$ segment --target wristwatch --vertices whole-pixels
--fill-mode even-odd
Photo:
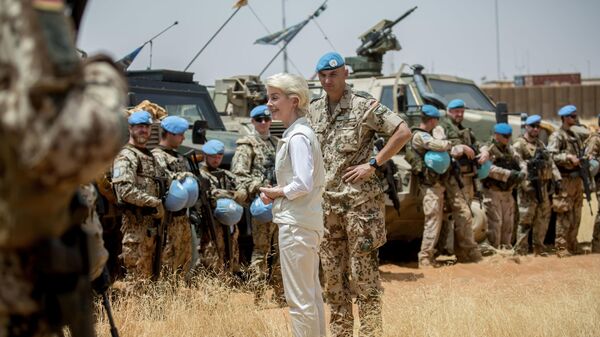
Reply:
[[[369,161],[369,165],[375,168],[376,169],[377,169],[381,166],[377,164],[377,161],[375,157],[372,157]]]

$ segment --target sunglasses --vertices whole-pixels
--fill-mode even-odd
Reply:
[[[271,121],[271,118],[269,117],[257,117],[252,119],[258,123],[267,122]]]
[[[539,129],[541,127],[540,124],[532,124],[528,126],[535,129]]]
[[[575,119],[577,118],[577,115],[576,114],[572,114],[567,116],[565,116],[573,119]]]
[[[512,135],[508,134],[510,135],[499,134],[502,138],[506,139],[510,139]]]

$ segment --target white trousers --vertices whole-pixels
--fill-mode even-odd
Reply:
[[[295,225],[279,224],[279,245],[281,269],[285,295],[291,319],[293,337],[318,337],[326,335],[326,326],[322,293],[319,277],[319,247],[323,234],[318,232]]]

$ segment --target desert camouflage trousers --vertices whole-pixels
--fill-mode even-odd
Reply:
[[[324,284],[326,301],[330,308],[331,315],[329,324],[331,336],[352,336],[354,323],[352,307],[352,297],[356,296],[360,326],[360,336],[380,336],[382,332],[382,305],[381,301],[382,289],[380,283],[378,252],[377,248],[383,244],[379,235],[385,234],[383,195],[379,195],[373,200],[357,206],[345,214],[337,214],[331,211],[325,204],[325,210],[329,209],[324,215],[325,227],[326,231],[321,246],[320,253],[324,275]],[[377,241],[375,245],[369,244]]]
[[[544,240],[547,232],[551,214],[551,205],[547,188],[547,184],[543,184],[541,193],[542,201],[538,202],[535,191],[526,191],[519,189],[518,199],[519,217],[519,224],[517,230],[517,235],[515,248],[524,253],[528,252],[528,235],[532,231],[532,241],[534,252],[539,253],[545,251]]]
[[[583,185],[582,180],[578,177],[563,176],[559,193],[553,196],[553,210],[557,213],[556,224],[556,233],[555,246],[558,251],[568,250],[572,253],[577,252],[577,239],[583,203]]]
[[[149,279],[152,275],[152,265],[156,241],[156,227],[154,223],[155,219],[151,216],[142,216],[138,219],[131,211],[125,210],[122,219],[122,229],[123,234],[121,258],[127,274],[136,279],[143,278]]]
[[[212,238],[208,228],[203,231],[201,241],[200,262],[204,267],[208,268],[217,273],[228,272],[236,272],[240,271],[239,258],[239,245],[238,241],[239,233],[238,225],[233,225],[233,233],[231,227],[222,225],[215,220],[216,244]],[[226,262],[227,257],[229,253],[226,248],[225,234],[229,235],[231,247],[231,260]]]
[[[500,245],[511,246],[514,223],[515,209],[515,201],[512,194],[512,191],[501,191],[490,188],[486,188],[484,191],[484,203],[485,211],[488,223],[487,235],[487,239],[490,245],[497,249]]]
[[[185,274],[189,270],[192,257],[192,248],[191,227],[187,215],[174,217],[173,218],[167,229],[167,236],[163,254],[163,268],[167,268],[170,272],[181,271]]]
[[[260,298],[264,295],[265,287],[269,281],[274,290],[274,295],[279,300],[284,301],[284,295],[278,244],[278,225],[271,222],[259,224],[252,218],[252,230],[253,248],[250,269],[251,274],[250,283],[254,290],[256,299]],[[269,270],[271,270],[271,276],[269,280]],[[269,267],[269,260],[271,260],[271,266]]]
[[[452,232],[448,235],[453,235],[453,250],[460,262],[468,262],[479,259],[480,255],[477,249],[477,245],[474,240],[473,231],[473,219],[470,208],[470,202],[469,193],[465,193],[464,189],[469,188],[472,192],[472,186],[465,185],[462,191],[454,178],[450,178],[433,186],[422,186],[424,196],[423,203],[423,208],[425,215],[425,222],[421,250],[419,254],[419,261],[426,260],[432,261],[435,256],[435,248],[440,235],[440,231],[442,227],[444,204],[451,213]]]
[[[596,195],[597,199],[598,207],[596,211],[596,215],[594,224],[592,240],[592,252],[596,253],[600,253],[600,189],[599,184],[600,186],[600,181],[596,180]]]

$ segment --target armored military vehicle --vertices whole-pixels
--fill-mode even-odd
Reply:
[[[239,136],[236,132],[227,131],[223,122],[205,86],[193,81],[193,73],[169,70],[144,70],[140,71],[128,71],[126,74],[129,86],[129,104],[133,107],[146,99],[165,108],[170,115],[180,116],[188,120],[193,127],[185,135],[185,139],[181,147],[183,153],[193,149],[199,150],[205,139],[220,139],[225,145],[225,154],[223,162],[225,167],[229,167],[236,147],[236,141]],[[157,132],[153,132],[153,142],[157,143]]]

